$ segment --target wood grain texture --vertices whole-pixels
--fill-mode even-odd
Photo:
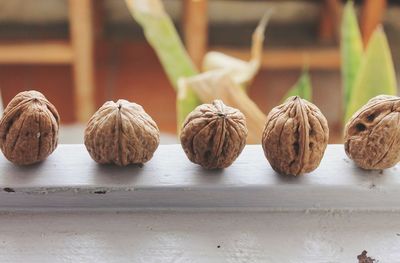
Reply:
[[[192,208],[223,207],[231,208],[240,207],[274,210],[323,209],[364,209],[373,210],[400,209],[399,195],[400,185],[399,166],[383,171],[366,172],[358,168],[345,156],[343,145],[329,145],[321,165],[313,172],[301,177],[281,176],[275,173],[267,162],[260,145],[247,146],[233,165],[224,170],[208,171],[190,162],[186,157],[180,145],[161,145],[151,160],[142,167],[134,166],[123,168],[95,164],[82,145],[61,145],[44,163],[28,167],[17,167],[0,157],[0,201],[0,207],[4,209],[44,207],[91,208],[177,208],[188,207]]]

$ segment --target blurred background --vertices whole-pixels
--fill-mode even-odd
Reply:
[[[107,100],[115,100],[122,98],[141,104],[156,121],[162,132],[162,143],[177,143],[176,132],[175,93],[151,47],[147,43],[140,27],[131,17],[123,0],[0,0],[0,88],[5,106],[19,91],[34,89],[41,91],[57,108],[62,118],[61,143],[82,143],[84,125],[93,112]],[[322,111],[329,121],[331,132],[330,143],[341,143],[341,89],[339,40],[338,36],[343,2],[339,0],[271,1],[187,0],[164,0],[166,10],[172,17],[193,60],[198,64],[207,50],[219,50],[244,59],[248,58],[252,32],[266,9],[273,7],[274,13],[267,28],[262,67],[250,89],[249,95],[265,113],[278,104],[285,93],[297,80],[305,63],[309,65],[313,87],[314,102]],[[377,25],[382,23],[387,34],[399,80],[400,72],[400,1],[364,0],[355,1],[363,39],[365,43]]]

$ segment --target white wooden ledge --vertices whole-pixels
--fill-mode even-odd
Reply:
[[[65,208],[71,209],[78,208],[119,208],[123,209],[138,208],[243,208],[273,210],[338,209],[383,210],[400,210],[400,165],[383,171],[365,171],[358,168],[345,155],[343,145],[329,145],[320,167],[312,173],[300,177],[282,176],[274,172],[265,158],[260,145],[247,146],[232,166],[224,170],[208,171],[190,162],[179,145],[160,145],[152,160],[141,167],[133,166],[122,168],[109,165],[99,165],[92,160],[83,145],[60,145],[57,149],[45,162],[29,167],[19,167],[10,163],[1,154],[0,159],[0,209]]]

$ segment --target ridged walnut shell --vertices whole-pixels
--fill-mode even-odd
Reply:
[[[18,165],[30,165],[44,160],[54,151],[57,146],[58,140],[59,123],[60,117],[55,107],[39,92],[31,90],[19,93],[12,99],[5,109],[2,117],[0,121],[0,147],[5,157],[10,161]]]
[[[345,127],[345,150],[347,155],[360,167],[366,169],[384,169],[389,168],[397,164],[400,160],[400,97],[381,95],[372,99],[358,111],[354,114]]]
[[[318,108],[313,104],[299,97],[295,96],[287,99],[283,104],[273,108],[267,117],[267,121],[262,136],[262,145],[266,157],[274,170],[281,174],[290,175],[298,175],[311,172],[318,167],[323,156],[328,143],[329,135],[327,120]]]
[[[189,160],[208,169],[212,169],[225,168],[231,165],[239,155],[246,144],[247,131],[245,116],[238,110],[234,108],[226,106],[221,100],[214,100],[212,104],[203,104],[199,106],[187,116],[182,128],[180,138],[182,146]]]
[[[110,101],[106,102],[90,119],[85,130],[84,143],[91,157],[97,162],[101,164],[108,164],[112,163],[121,166],[125,166],[131,164],[141,164],[149,161],[152,157],[159,144],[159,130],[156,124],[150,116],[143,110],[142,106],[125,100],[121,99],[116,102]]]

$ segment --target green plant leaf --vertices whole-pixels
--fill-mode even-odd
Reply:
[[[143,29],[146,39],[155,51],[172,85],[175,89],[177,93],[177,108],[178,130],[179,130],[182,122],[190,111],[199,105],[200,101],[192,90],[188,90],[184,92],[178,90],[178,82],[179,78],[193,76],[199,73],[187,52],[182,42],[172,21],[164,9],[162,1],[158,0],[125,0],[132,17],[140,24]]]
[[[372,98],[380,94],[393,95],[397,95],[397,87],[394,67],[387,39],[382,27],[378,27],[374,32],[370,39],[365,53],[362,59],[359,71],[356,78],[353,89],[351,90],[350,99],[345,117],[345,122],[360,108]]]
[[[288,98],[292,96],[298,96],[302,98],[311,102],[312,100],[312,86],[308,70],[305,69],[296,83],[285,95],[283,98],[282,102],[283,102]]]
[[[155,51],[172,85],[176,88],[178,79],[181,77],[186,77],[198,74],[198,71],[195,67],[191,59],[187,53],[181,40],[171,19],[165,11],[162,2],[159,0],[126,0],[127,5],[133,17],[140,25],[143,29],[146,39]]]
[[[190,87],[186,86],[184,82],[183,81],[184,78],[180,78],[178,81],[177,95],[177,99],[176,103],[177,107],[177,123],[178,133],[179,133],[186,118],[189,113],[195,109],[198,105],[202,104],[202,103],[194,91]]]
[[[354,86],[355,80],[360,67],[360,65],[363,53],[363,46],[362,39],[358,23],[357,18],[352,1],[348,1],[344,8],[341,25],[341,67],[342,81],[344,101],[343,102],[343,112],[345,113],[348,104],[350,100],[350,95]]]

